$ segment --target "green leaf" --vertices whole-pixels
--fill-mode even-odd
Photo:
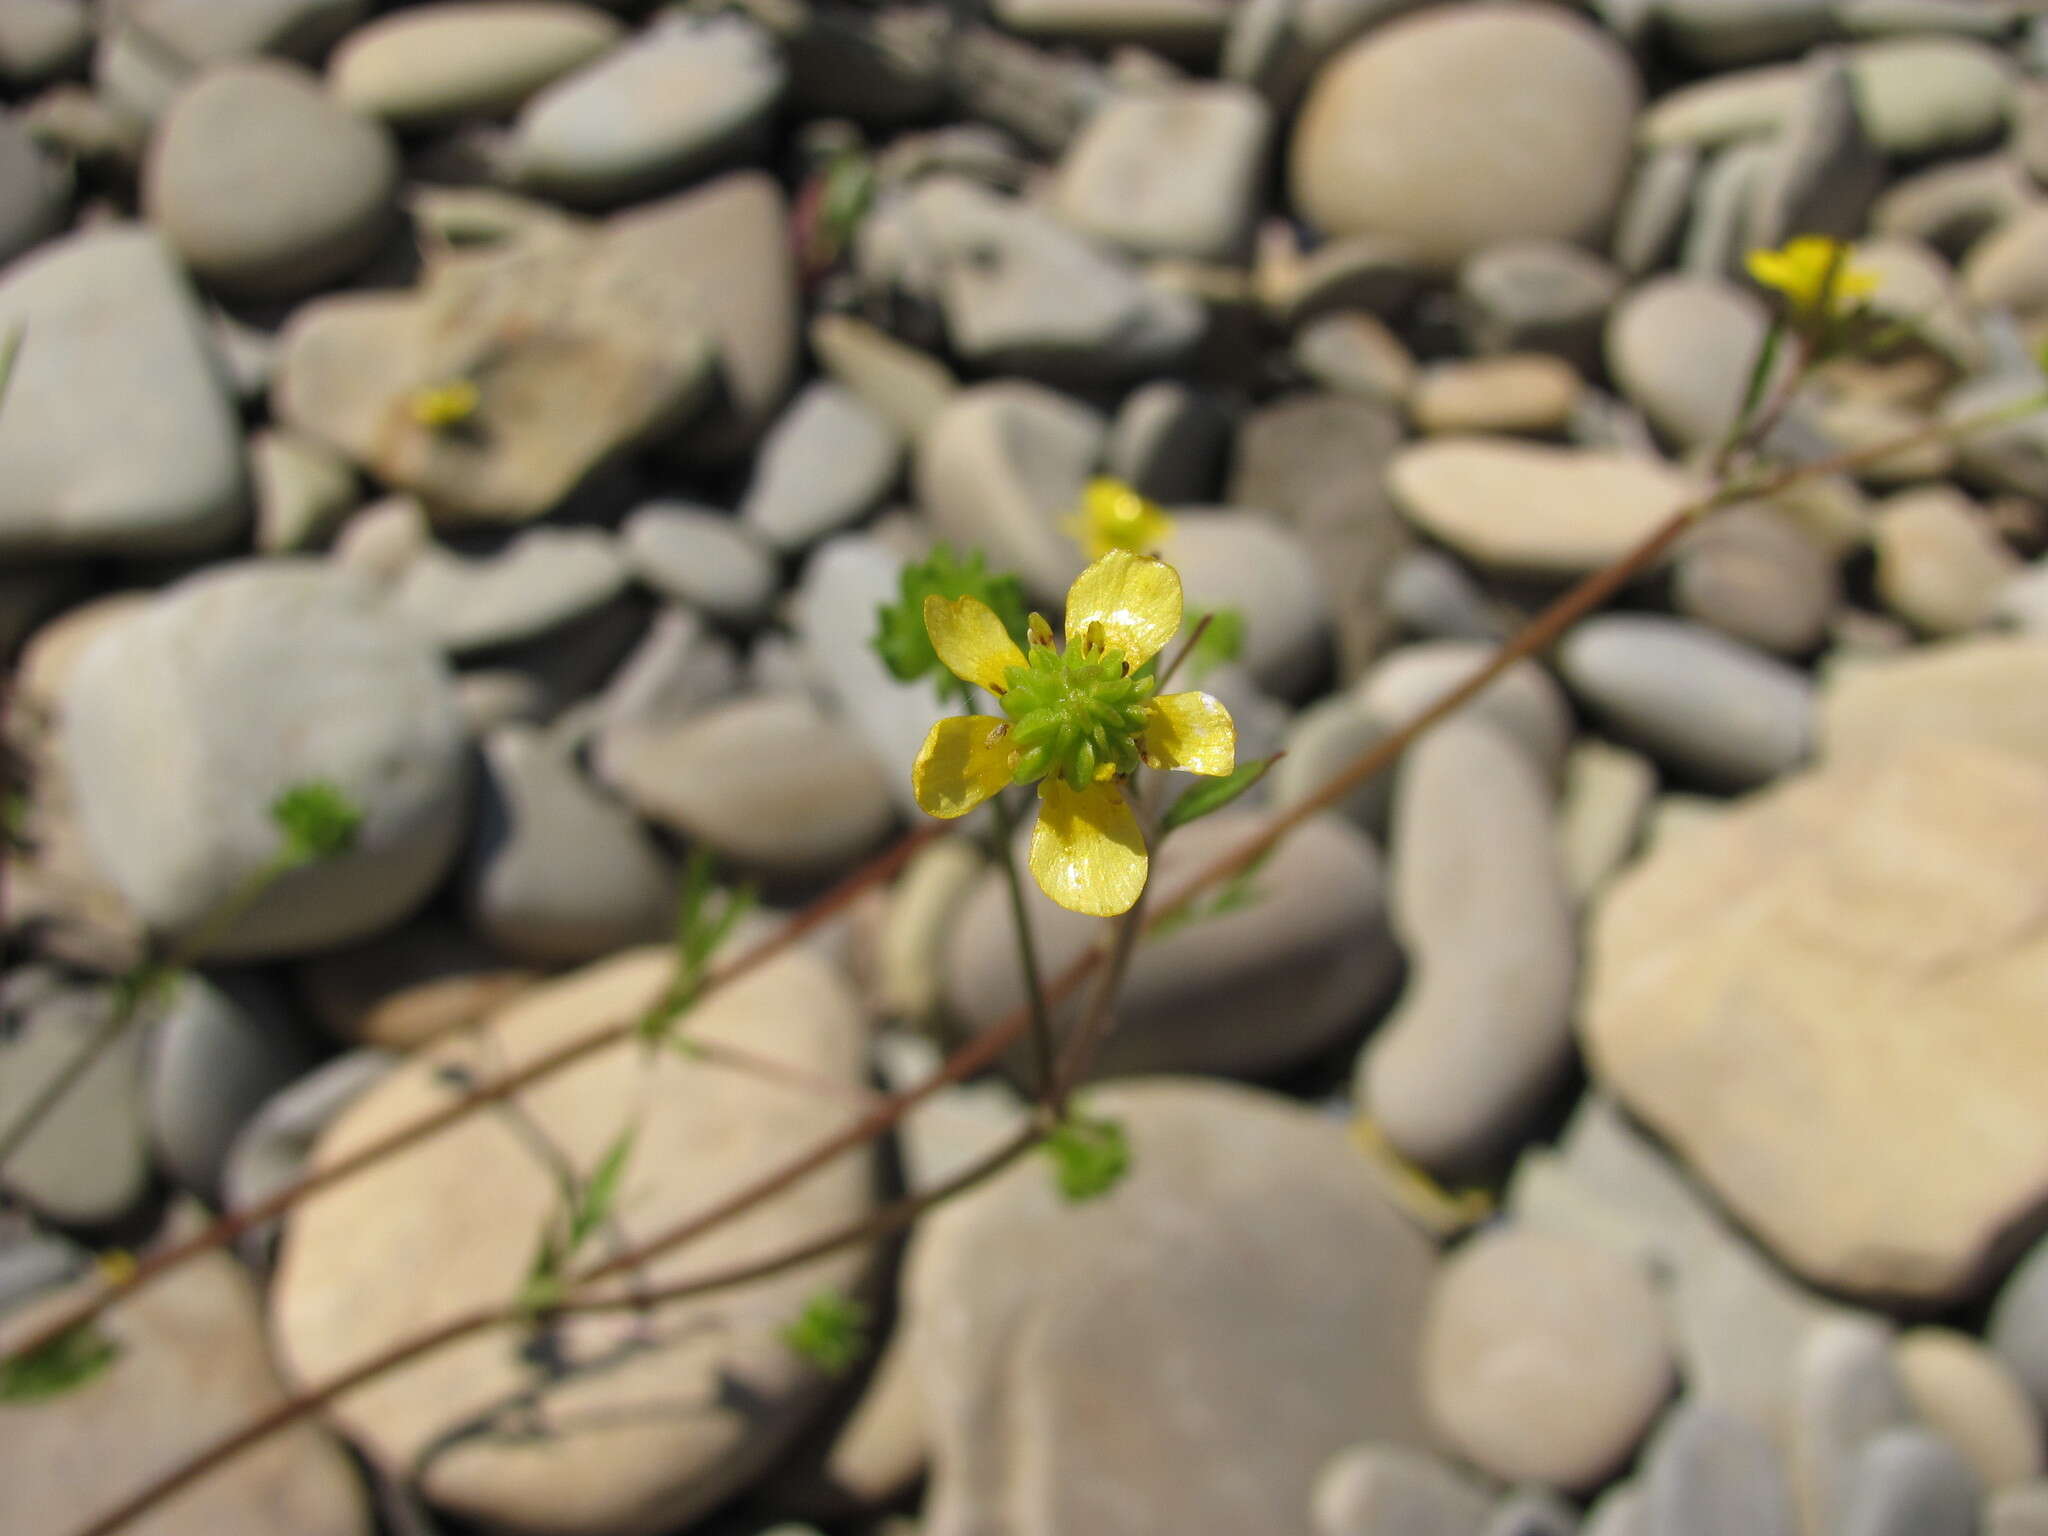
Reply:
[[[25,325],[17,321],[0,339],[0,400],[4,398],[20,348],[25,336]]]
[[[940,544],[922,561],[906,566],[899,577],[899,601],[877,609],[878,629],[869,643],[899,681],[914,681],[941,669],[924,624],[923,608],[926,597],[936,595],[952,599],[971,595],[992,608],[1012,638],[1021,648],[1026,642],[1026,613],[1022,584],[1016,577],[988,572],[979,550],[957,558],[948,546]]]
[[[1130,1163],[1129,1145],[1122,1122],[1103,1117],[1071,1115],[1049,1134],[1042,1146],[1054,1163],[1056,1185],[1062,1197],[1071,1203],[1080,1203],[1105,1196],[1127,1175]]]
[[[666,993],[642,1017],[637,1027],[639,1038],[651,1049],[668,1041],[675,1023],[693,1006],[709,975],[711,962],[740,919],[758,903],[758,890],[751,883],[723,891],[713,881],[715,859],[701,846],[691,853],[683,872],[675,934],[676,972]]]
[[[1162,831],[1171,831],[1219,810],[1237,799],[1261,780],[1282,754],[1276,753],[1271,756],[1240,765],[1229,775],[1203,779],[1183,793],[1168,810],[1162,821]]]
[[[1188,661],[1191,677],[1197,681],[1219,666],[1238,660],[1242,653],[1245,636],[1245,621],[1241,612],[1234,609],[1225,608],[1215,610],[1206,616],[1207,622],[1199,631]]]
[[[361,813],[338,787],[326,781],[307,781],[288,788],[270,805],[270,816],[284,837],[283,859],[292,864],[304,864],[336,856],[352,846],[360,829]]]
[[[609,1219],[615,1206],[619,1187],[635,1140],[635,1129],[629,1128],[619,1135],[584,1185],[570,1229],[569,1256],[573,1257],[586,1239]]]
[[[110,1365],[119,1352],[118,1346],[90,1323],[82,1323],[68,1329],[37,1350],[0,1363],[0,1402],[23,1403],[47,1400],[76,1389],[95,1378]]]
[[[868,1352],[867,1309],[836,1290],[823,1290],[809,1298],[799,1316],[780,1331],[780,1338],[792,1351],[828,1375],[840,1375],[859,1362]]]

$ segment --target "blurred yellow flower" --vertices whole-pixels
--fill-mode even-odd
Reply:
[[[466,379],[456,379],[422,387],[414,391],[407,399],[408,413],[414,422],[429,429],[442,430],[462,423],[474,414],[480,404],[480,393],[475,383]]]
[[[913,788],[919,805],[935,817],[960,817],[1011,783],[1039,782],[1041,808],[1030,846],[1029,865],[1041,889],[1060,906],[1089,915],[1113,916],[1131,909],[1145,885],[1150,860],[1123,785],[1139,765],[1224,776],[1235,768],[1235,725],[1219,700],[1197,691],[1155,697],[1156,678],[1140,671],[1182,624],[1182,589],[1177,571],[1157,559],[1114,549],[1084,570],[1068,591],[1063,652],[1043,616],[1031,615],[1028,655],[1016,646],[991,608],[972,596],[925,598],[925,623],[936,653],[954,675],[997,696],[1006,718],[970,714],[936,722],[913,765]]]
[[[1851,248],[1831,238],[1809,235],[1792,238],[1778,250],[1756,249],[1747,254],[1746,267],[1753,280],[1784,295],[1799,312],[1819,312],[1824,304],[1830,310],[1875,293],[1879,283],[1875,273],[1851,265]]]
[[[1079,510],[1062,521],[1062,529],[1075,540],[1090,559],[1098,559],[1115,549],[1143,553],[1156,551],[1172,531],[1172,520],[1161,508],[1121,481],[1103,476],[1090,480],[1082,493]]]

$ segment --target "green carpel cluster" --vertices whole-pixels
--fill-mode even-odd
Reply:
[[[1013,782],[1026,785],[1056,773],[1077,791],[1096,781],[1104,764],[1120,777],[1140,765],[1139,739],[1146,725],[1146,704],[1156,688],[1155,677],[1129,675],[1122,652],[1075,645],[1063,653],[1044,643],[1029,646],[1026,666],[1007,669],[1001,706],[1013,724],[1013,740],[1019,752]]]

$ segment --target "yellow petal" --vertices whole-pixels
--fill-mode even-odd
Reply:
[[[1235,725],[1222,702],[1205,693],[1192,691],[1157,697],[1146,705],[1146,724],[1140,739],[1141,758],[1150,767],[1217,776],[1230,774],[1235,768]]]
[[[1157,548],[1172,532],[1172,521],[1158,506],[1121,481],[1101,476],[1090,481],[1081,495],[1081,511],[1061,524],[1093,560],[1116,548],[1140,552]]]
[[[928,633],[938,658],[957,677],[999,695],[1006,690],[1004,675],[1008,668],[1026,665],[1025,658],[991,608],[971,595],[952,600],[934,594],[925,598],[923,612]]]
[[[949,818],[962,816],[1003,788],[1010,780],[1018,756],[1006,721],[992,716],[970,715],[942,719],[933,725],[913,765],[913,791],[919,806],[934,817]]]
[[[1182,618],[1182,590],[1179,575],[1170,565],[1151,557],[1116,549],[1093,563],[1076,578],[1067,595],[1065,634],[1069,649],[1082,642],[1092,624],[1100,623],[1106,647],[1121,651],[1129,668],[1135,669],[1158,652],[1180,626]]]
[[[1114,916],[1132,908],[1147,881],[1148,859],[1141,830],[1119,787],[1102,781],[1075,792],[1056,775],[1040,783],[1041,811],[1032,836],[1029,860],[1033,875],[1042,890],[1062,907],[1091,916]]]

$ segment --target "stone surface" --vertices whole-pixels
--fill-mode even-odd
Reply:
[[[1804,673],[1702,626],[1652,615],[1608,615],[1581,623],[1561,642],[1556,659],[1566,681],[1620,737],[1642,747],[1667,765],[1717,787],[1741,788],[1756,785],[1800,764],[1810,753],[1816,701]]]
[[[894,425],[841,385],[818,381],[801,390],[761,443],[753,480],[740,507],[741,521],[775,548],[786,551],[802,549],[856,521],[874,508],[894,483],[903,455],[903,442]]]
[[[27,339],[14,361],[0,425],[0,554],[15,556],[98,553],[187,554],[218,550],[244,526],[239,426],[210,354],[202,313],[160,237],[138,227],[118,225],[85,231],[43,245],[0,274],[0,331],[22,326]]]
[[[1224,261],[1245,254],[1264,179],[1273,116],[1256,93],[1232,83],[1201,83],[1115,98],[1089,119],[1061,159],[1054,198],[1060,216],[1078,230],[1138,255]]]
[[[628,757],[609,760],[606,775],[640,813],[709,847],[743,870],[765,877],[799,881],[839,872],[878,842],[895,819],[881,769],[845,727],[825,716],[807,698],[773,694],[717,705],[664,731],[647,731]]]
[[[1785,1262],[1807,1277],[1848,1291],[1947,1299],[1977,1283],[2014,1222],[2041,1200],[2032,1149],[2044,1132],[2028,1057],[2034,1035],[2011,1024],[2041,1005],[2041,939],[2021,917],[2038,897],[2048,815],[2048,769],[1978,745],[1911,743],[1872,763],[1825,767],[1791,780],[1650,855],[1611,886],[1592,923],[1582,1039],[1597,1077],[1664,1136]],[[1896,1134],[1904,1116],[1917,1127],[1909,1145]]]
[[[453,656],[532,639],[594,612],[623,591],[629,578],[625,560],[612,536],[595,529],[538,528],[515,537],[492,555],[468,560],[438,545],[430,545],[406,565],[393,590],[394,605],[414,626]]]
[[[45,156],[17,118],[0,118],[0,262],[10,261],[61,228],[69,199],[68,178]],[[4,70],[5,37],[0,37],[0,70]]]
[[[1679,613],[1762,650],[1789,657],[1808,655],[1823,641],[1829,616],[1841,599],[1841,585],[1836,566],[1816,541],[1783,514],[1759,504],[1725,508],[1708,518],[1678,546],[1672,565],[1672,603]]]
[[[281,1402],[285,1394],[269,1358],[257,1297],[247,1276],[231,1258],[213,1253],[199,1258],[125,1303],[98,1324],[119,1352],[106,1370],[70,1392],[40,1402],[0,1404],[0,1471],[7,1487],[10,1520],[31,1531],[80,1529],[203,1446]],[[273,1434],[152,1512],[143,1527],[156,1536],[206,1536],[282,1529],[308,1536],[370,1536],[376,1527],[365,1491],[342,1449],[309,1419]],[[51,1311],[77,1301],[100,1281],[96,1278],[9,1316],[0,1331],[0,1350]]]
[[[1629,399],[1644,411],[1659,432],[1683,448],[1718,442],[1734,421],[1767,326],[1766,310],[1756,297],[1716,277],[1667,275],[1651,279],[1626,295],[1610,314],[1605,351],[1610,371]]]
[[[1343,1452],[1326,1463],[1315,1482],[1310,1513],[1317,1536],[1376,1536],[1392,1530],[1407,1536],[1482,1536],[1489,1513],[1487,1494],[1472,1480],[1425,1453],[1396,1445],[1366,1444]]]
[[[1819,724],[1821,756],[1830,763],[1868,764],[1904,743],[1931,741],[1977,743],[2048,763],[2048,637],[1986,636],[1911,648],[1894,655],[1868,657],[1829,668],[1821,695]]]
[[[1947,1328],[1921,1327],[1907,1331],[1895,1344],[1895,1362],[1907,1395],[1922,1420],[1964,1456],[1984,1490],[1991,1491],[2025,1483],[2040,1476],[2043,1469],[2041,1416],[2014,1375],[1981,1343],[1969,1335]]]
[[[674,187],[742,155],[762,136],[786,80],[786,68],[771,36],[743,13],[695,17],[679,14],[652,23],[626,44],[538,92],[521,111],[510,152],[518,180],[532,189],[579,204],[613,205]]]
[[[91,47],[92,27],[83,0],[21,0],[0,17],[0,75],[16,86],[35,84],[63,72],[80,62]]]
[[[2001,539],[1976,504],[1951,486],[1937,485],[1898,493],[1880,505],[1871,528],[1876,560],[1876,584],[1889,609],[1924,633],[1938,636],[1955,635],[1986,626],[1993,614],[2002,591],[2021,568],[2021,561]]]
[[[827,312],[814,316],[807,331],[811,349],[823,371],[860,397],[871,409],[887,417],[907,440],[917,441],[959,388],[948,367],[937,359],[906,344],[883,329],[857,317]]]
[[[2048,1482],[2038,1481],[2015,1487],[1993,1491],[1986,1499],[1982,1508],[1982,1536],[2039,1536],[2048,1531]]]
[[[557,1332],[558,1366],[535,1373],[501,1334],[481,1333],[341,1399],[336,1420],[387,1473],[415,1472],[435,1504],[493,1524],[628,1536],[674,1528],[737,1489],[785,1444],[817,1405],[819,1380],[775,1336],[818,1288],[852,1286],[866,1262],[856,1251],[742,1288],[666,1304],[637,1321],[629,1314],[579,1318]],[[271,1309],[280,1354],[294,1378],[323,1379],[404,1334],[503,1297],[529,1264],[536,1231],[555,1208],[555,1174],[514,1119],[474,1115],[358,1176],[301,1210],[287,1232]],[[817,1090],[645,1050],[628,1038],[519,1095],[519,1112],[570,1167],[588,1172],[629,1124],[637,1128],[610,1225],[593,1252],[648,1239],[772,1168],[816,1135]],[[319,1140],[316,1167],[449,1100],[462,1082],[508,1070],[651,1004],[669,979],[671,955],[652,949],[632,951],[539,989],[472,1033],[427,1049],[351,1104]],[[689,1017],[690,1035],[758,1053],[849,1089],[861,1079],[863,1031],[854,1001],[824,962],[799,949],[708,995]],[[750,1217],[636,1269],[625,1287],[662,1285],[780,1250],[788,1242],[863,1214],[871,1200],[867,1159],[841,1160]]]
[[[50,1109],[0,1171],[0,1182],[12,1196],[56,1221],[106,1225],[129,1213],[146,1195],[149,1178],[145,1091],[139,1030],[124,1030]],[[79,986],[51,967],[26,964],[14,967],[0,984],[0,1001],[9,1022],[0,1047],[0,1124],[10,1129],[103,1026],[113,1002],[110,988]]]
[[[1493,646],[1469,641],[1438,641],[1407,644],[1385,654],[1351,692],[1388,729],[1408,724],[1492,659]],[[1476,695],[1465,711],[1504,732],[1548,781],[1554,779],[1562,767],[1573,729],[1570,707],[1561,688],[1541,666],[1530,660],[1516,663]]]
[[[1560,433],[1569,425],[1583,385],[1575,369],[1563,360],[1542,354],[1510,354],[1478,360],[1437,364],[1423,371],[1409,395],[1409,409],[1418,429],[1426,433],[1498,433],[1544,435]]]
[[[1659,1301],[1637,1266],[1589,1243],[1509,1227],[1490,1230],[1456,1251],[1439,1272],[1424,1329],[1420,1380],[1433,1420],[1472,1462],[1507,1481],[1533,1481],[1578,1492],[1597,1485],[1629,1458],[1677,1379]]]
[[[913,476],[917,499],[940,533],[959,549],[984,549],[992,568],[1016,571],[1039,601],[1057,602],[1086,560],[1058,524],[1078,507],[1080,495],[1104,447],[1108,424],[1097,414],[1076,401],[1033,383],[1002,381],[965,389],[947,406],[918,443]]]
[[[281,996],[257,974],[221,974],[210,978],[196,973],[186,973],[165,1000],[148,1036],[148,1102],[152,1141],[162,1166],[186,1189],[216,1206],[221,1200],[223,1170],[232,1142],[268,1098],[311,1067],[314,1057],[310,1043],[294,1027]]]
[[[311,73],[280,61],[230,61],[205,72],[177,95],[150,142],[142,186],[144,209],[193,273],[211,286],[241,297],[296,297],[343,276],[369,259],[392,227],[400,168],[396,145],[388,131],[333,100]]]
[[[1817,234],[1847,241],[1863,231],[1869,207],[1886,180],[1886,157],[1866,131],[1867,97],[1860,97],[1843,53],[1820,49],[1807,57],[1799,87],[1750,186],[1744,239],[1750,246],[1777,247],[1796,234]]]
[[[1289,185],[1297,211],[1331,234],[1384,233],[1412,240],[1423,257],[1446,267],[1498,240],[1521,237],[1590,238],[1604,225],[1621,193],[1640,87],[1627,55],[1603,33],[1568,13],[1530,4],[1498,3],[1402,17],[1350,45],[1320,71],[1299,118],[1290,148]]]
[[[255,504],[256,546],[264,554],[294,554],[325,542],[359,501],[359,481],[349,461],[319,440],[286,430],[266,428],[249,438],[249,475]]]
[[[1618,558],[1699,493],[1692,478],[1656,462],[1614,451],[1556,447],[1476,436],[1416,444],[1400,450],[1389,467],[1388,482],[1402,510],[1424,530],[1481,566],[1504,571],[1556,576],[1588,572]]]
[[[1204,612],[1229,611],[1243,620],[1243,642],[1237,660],[1264,689],[1285,697],[1298,697],[1327,672],[1332,611],[1319,569],[1301,537],[1270,515],[1245,511],[1214,512],[1187,510],[1174,515],[1174,526],[1159,546],[1159,554],[1179,571],[1183,583],[1185,623],[1191,627]]]
[[[1461,333],[1475,352],[1485,355],[1518,352],[1547,353],[1562,357],[1582,373],[1598,367],[1600,335],[1606,312],[1621,293],[1622,277],[1608,262],[1573,244],[1552,240],[1515,240],[1493,245],[1467,261],[1460,269],[1457,292]]]
[[[570,3],[504,3],[500,0],[441,0],[388,15],[353,32],[328,63],[329,88],[349,109],[405,127],[429,126],[471,116],[508,114],[539,89],[611,48],[625,34],[621,22],[592,6]]]
[[[1370,840],[1336,818],[1324,816],[1286,835],[1227,910],[1207,911],[1147,940],[1137,951],[1119,1004],[1119,1023],[1097,1058],[1106,1076],[1156,1071],[1202,1071],[1264,1078],[1314,1057],[1348,1036],[1387,994],[1395,978],[1395,952],[1388,932],[1381,862]],[[1002,877],[991,870],[960,905],[944,952],[945,1001],[953,1016],[976,1029],[992,1024],[1025,1000]],[[1166,893],[1209,860],[1255,836],[1264,821],[1257,813],[1231,807],[1179,831],[1159,851],[1151,870],[1157,893]],[[1026,889],[1026,902],[1043,974],[1055,974],[1097,939],[1099,924],[1055,906],[1036,889]],[[1078,999],[1054,1009],[1055,1028],[1072,1025],[1079,1017]]]
[[[1970,39],[1923,36],[1883,40],[1857,46],[1852,55],[1859,110],[1872,141],[1888,155],[1906,157],[1953,153],[1983,143],[2004,128],[2012,108],[2014,70],[1995,48]]]
[[[620,527],[620,546],[635,575],[662,595],[688,604],[718,621],[748,625],[762,619],[776,595],[778,573],[775,557],[765,543],[726,514],[685,503],[655,501],[640,506]]]
[[[1628,861],[1635,848],[1657,788],[1655,767],[1642,755],[1588,735],[1575,742],[1566,763],[1558,813],[1558,842],[1567,888],[1581,906]]]
[[[1233,421],[1230,412],[1213,395],[1164,378],[1140,386],[1127,395],[1114,420],[1104,454],[1106,470],[1152,500],[1165,504],[1203,503],[1216,497]]]
[[[1863,1448],[1856,1461],[1856,1483],[1848,1498],[1838,1527],[1845,1536],[1976,1536],[1979,1486],[1964,1458],[1941,1438],[1914,1427],[1883,1432]]]
[[[1727,1410],[1688,1400],[1667,1415],[1645,1452],[1638,1519],[1642,1536],[1795,1536],[1799,1528],[1779,1451],[1759,1428]]]
[[[409,914],[438,882],[460,844],[467,811],[467,744],[444,663],[360,581],[303,560],[226,564],[176,585],[100,636],[78,660],[63,693],[65,768],[91,849],[137,914],[163,933],[190,935],[275,853],[280,839],[268,809],[284,790],[313,779],[337,786],[363,817],[353,847],[342,855],[285,873],[204,953],[228,959],[300,953],[362,938]]]
[[[1397,786],[1392,841],[1394,922],[1410,964],[1402,1000],[1359,1058],[1355,1095],[1399,1152],[1437,1173],[1466,1173],[1504,1152],[1562,1082],[1571,1057],[1569,1014],[1574,978],[1571,906],[1556,852],[1547,776],[1513,740],[1487,722],[1463,718],[1440,726],[1410,751]]]
[[[1129,1176],[1103,1200],[1063,1206],[1041,1164],[1030,1159],[934,1214],[916,1233],[905,1275],[905,1321],[919,1348],[934,1437],[934,1463],[924,1528],[930,1536],[1047,1536],[1058,1531],[1117,1528],[1131,1513],[1187,1536],[1232,1536],[1268,1525],[1277,1509],[1306,1511],[1319,1467],[1357,1435],[1417,1448],[1427,1440],[1414,1382],[1417,1326],[1434,1262],[1430,1246],[1356,1168],[1339,1127],[1294,1104],[1244,1088],[1190,1080],[1150,1080],[1099,1089],[1086,1102],[1123,1122],[1134,1154]],[[1309,1281],[1332,1273],[1347,1277],[1340,1287]]]
[[[575,764],[574,738],[562,732],[550,737],[530,726],[510,725],[494,730],[481,744],[488,785],[465,885],[474,925],[497,948],[512,958],[543,964],[592,960],[634,944],[658,940],[669,929],[674,883],[669,863],[636,818],[582,775]]]

